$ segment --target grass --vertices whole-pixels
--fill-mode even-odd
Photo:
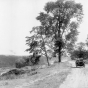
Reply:
[[[29,73],[17,76],[13,75],[14,76],[10,76],[6,77],[9,79],[7,80],[0,80],[0,86],[1,84],[0,88],[12,88],[16,86],[18,86],[18,88],[22,87],[25,88],[25,87],[28,88],[59,88],[60,84],[65,80],[69,72],[70,68],[70,64],[67,63],[69,62],[60,62],[62,63],[57,64],[59,63],[55,63],[55,64],[48,67],[47,66],[41,69],[41,68],[34,71],[33,72],[35,73],[37,73],[31,76],[32,72],[31,73]]]
[[[43,80],[39,81],[36,83],[34,84],[36,85],[33,85],[29,88],[59,88],[60,84],[64,81],[67,76],[68,72],[62,72],[58,74]]]
[[[9,67],[10,67],[10,68],[15,66],[15,62],[19,59],[23,57],[21,56],[8,55],[7,56],[5,55],[0,55],[0,68],[4,68],[7,67],[5,68]]]
[[[67,63],[61,63],[60,66],[58,65],[55,67],[49,68],[46,69],[45,67],[46,71],[48,69],[47,74],[45,75],[49,75],[43,78],[40,78],[40,80],[35,82],[34,85],[30,85],[30,87],[31,88],[59,88],[60,84],[65,80],[70,71],[70,68],[69,68]],[[49,76],[51,73],[55,71],[55,69],[59,72],[53,75]],[[50,72],[49,74],[48,72],[49,70]],[[28,87],[27,88],[29,87],[29,84]],[[60,67],[57,67],[58,66]],[[44,75],[43,74],[43,76],[44,76]]]
[[[54,63],[53,65],[48,66],[44,65],[43,69],[42,66],[41,68],[42,64],[31,67],[32,68],[28,67],[27,68],[25,67],[21,69],[25,71],[25,74],[18,75],[12,74],[14,73],[10,74],[5,73],[6,75],[0,77],[0,79],[6,80],[10,79],[8,80],[17,79],[18,79],[22,77],[23,75],[23,78],[26,73],[28,76],[34,75],[38,73],[43,73],[41,74],[45,75],[47,74],[45,73],[50,74],[50,70],[51,72],[53,68],[53,70],[56,69],[58,70],[58,63]],[[64,68],[70,65],[67,63],[63,64],[63,62],[61,62],[60,64],[59,62],[59,67],[63,67]],[[43,59],[45,59],[44,57]],[[8,71],[7,70],[7,72],[8,72]]]

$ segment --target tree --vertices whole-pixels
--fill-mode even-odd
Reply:
[[[42,55],[45,55],[47,60],[48,65],[51,65],[49,63],[49,59],[47,53],[47,51],[50,49],[47,49],[47,45],[48,47],[52,47],[52,45],[50,43],[50,39],[47,38],[44,33],[43,28],[42,26],[36,26],[38,27],[33,27],[33,29],[29,32],[34,33],[31,37],[25,37],[27,38],[26,43],[29,47],[30,48],[25,51],[29,51],[31,53],[35,53],[36,52]]]
[[[78,33],[77,29],[74,28],[77,28],[75,24],[76,23],[71,24],[73,25],[73,29],[74,29],[76,30],[71,30],[71,32],[66,35],[66,41],[67,39],[66,44],[66,48],[69,54],[71,55],[73,52],[76,46],[76,44],[75,44],[77,40],[77,36],[79,32]]]
[[[32,65],[37,65],[39,63],[41,55],[37,55],[39,54],[35,52],[34,54],[33,52],[33,55],[28,57],[31,59],[29,59]]]
[[[88,50],[86,50],[84,46],[86,44],[82,42],[81,42],[79,43],[78,44],[77,48],[73,51],[71,55],[72,59],[76,58],[80,58],[87,59],[88,57]]]
[[[46,3],[45,7],[44,8],[45,11],[44,12],[40,12],[39,16],[37,16],[37,20],[39,20],[41,24],[42,28],[42,30],[43,34],[47,37],[45,38],[53,38],[51,39],[53,43],[54,41],[54,50],[58,55],[58,62],[61,62],[61,57],[63,49],[66,48],[67,43],[69,46],[69,43],[73,43],[76,39],[75,35],[76,36],[78,34],[77,29],[82,20],[83,15],[82,6],[80,3],[76,3],[73,1],[58,0],[55,2],[50,2]],[[74,21],[72,20],[75,19]]]
[[[78,43],[78,49],[81,50],[85,50],[85,46],[86,44],[82,42]]]
[[[87,34],[86,45],[88,48],[88,36]]]

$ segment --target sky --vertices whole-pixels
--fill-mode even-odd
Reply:
[[[49,1],[56,1],[54,0],[0,0],[0,54],[11,55],[28,55],[29,53],[24,51],[28,48],[26,44],[26,38],[24,37],[29,36],[30,36],[30,35],[29,31],[31,30],[33,26],[35,26],[39,25],[39,23],[36,19],[36,18],[41,11],[43,11],[44,5]],[[83,6],[83,10],[84,16],[83,21],[78,29],[80,33],[78,37],[78,40],[79,42],[82,41],[84,42],[87,37],[88,32],[87,32],[88,16],[88,9],[87,11],[88,4],[87,6],[88,1],[86,0],[75,0],[76,2],[80,2]]]

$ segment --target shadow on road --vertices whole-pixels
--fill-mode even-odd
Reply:
[[[73,68],[85,68],[81,66],[77,67],[70,67]]]

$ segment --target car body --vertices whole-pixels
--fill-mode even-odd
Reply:
[[[76,67],[81,66],[85,67],[85,61],[84,63],[83,59],[77,59],[76,62]]]

